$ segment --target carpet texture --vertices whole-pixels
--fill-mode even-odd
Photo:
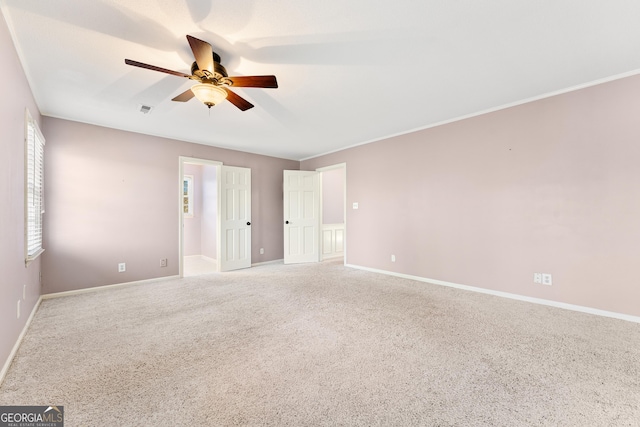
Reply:
[[[350,426],[354,425],[407,426],[637,426],[640,422],[640,325],[632,323],[350,269],[336,261],[312,265],[265,265],[241,271],[165,281],[44,300],[0,389],[0,405],[65,405],[65,426]]]

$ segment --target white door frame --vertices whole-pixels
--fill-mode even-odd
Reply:
[[[347,177],[346,173],[347,163],[341,163],[319,168],[315,170],[322,174],[322,172],[337,169],[342,169],[344,174],[343,181],[344,185],[343,192],[343,207],[344,229],[345,229],[343,245],[343,262],[345,266],[347,263],[347,239],[346,235],[347,225]],[[323,196],[322,179],[320,179],[320,227],[322,233],[323,217]],[[318,239],[320,257],[322,262],[322,239]]]
[[[183,188],[184,164],[192,164],[212,166],[222,166],[223,162],[205,159],[188,157],[184,156],[179,156],[179,175],[178,179],[179,187],[178,191],[179,226],[179,276],[184,277],[183,263],[184,245],[184,218],[182,194]],[[219,216],[216,218],[217,226],[216,236],[217,240],[217,246],[219,249],[220,243],[220,218]],[[218,184],[220,181],[221,167],[216,167],[216,177]],[[220,200],[219,196],[217,202],[219,207]]]

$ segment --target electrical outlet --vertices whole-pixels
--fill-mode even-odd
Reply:
[[[552,275],[550,274],[542,274],[542,284],[550,286],[552,285]]]
[[[395,262],[396,260],[395,254],[394,256],[392,253],[391,258],[391,262]]]
[[[540,273],[534,273],[534,275],[533,282],[538,284],[542,284],[542,274]]]
[[[358,202],[354,202],[352,205],[352,206],[354,210],[359,209],[359,205]]]
[[[161,259],[160,262],[160,267],[167,267],[167,259]]]
[[[118,272],[125,272],[126,270],[126,263],[119,263],[118,266]]]
[[[260,254],[264,254],[264,248],[260,248],[259,252]]]

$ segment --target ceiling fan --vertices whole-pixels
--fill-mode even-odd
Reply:
[[[125,58],[125,64],[161,72],[198,81],[193,87],[173,98],[172,101],[185,102],[195,97],[210,108],[226,99],[243,111],[253,108],[252,104],[228,88],[233,87],[278,88],[276,76],[271,75],[257,76],[245,76],[229,77],[225,69],[220,63],[220,56],[214,52],[210,44],[187,34],[187,39],[195,58],[191,68],[191,75],[131,60]]]

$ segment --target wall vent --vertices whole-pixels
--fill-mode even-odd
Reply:
[[[140,104],[142,105],[139,105],[139,111],[144,114],[148,114],[153,108],[152,106],[144,105]]]

